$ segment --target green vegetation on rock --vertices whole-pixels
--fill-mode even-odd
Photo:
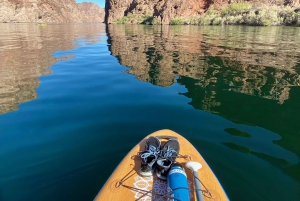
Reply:
[[[137,23],[135,17],[136,19],[136,16],[132,14],[131,14],[127,16],[125,16],[114,21],[116,23],[122,24],[133,23]]]
[[[186,25],[190,24],[195,25],[240,25],[263,26],[276,26],[281,25],[296,26],[300,26],[300,8],[296,9],[289,6],[284,6],[280,0],[277,0],[275,4],[266,4],[253,1],[252,3],[248,2],[238,2],[230,4],[225,6],[219,7],[210,7],[204,15],[193,17],[176,17],[170,20],[170,25]],[[150,15],[134,15],[132,14],[118,19],[114,22],[125,24],[129,23],[132,24],[161,24],[157,17]]]
[[[234,3],[224,7],[220,11],[214,10],[208,10],[205,15],[201,16],[198,22],[199,25],[247,25],[260,26],[283,25],[289,25],[300,26],[300,12],[296,11],[298,10],[290,7],[291,6],[286,6],[272,5],[262,4],[258,6],[253,4],[253,5],[247,2],[242,2],[238,3]]]
[[[228,6],[223,7],[221,12],[221,16],[223,17],[227,15],[235,15],[242,14],[248,11],[252,8],[252,5],[250,3],[246,2],[242,2],[238,3],[235,3],[231,4]]]
[[[114,23],[125,24],[149,24],[153,25],[155,24],[159,24],[157,18],[150,15],[135,15],[131,14],[127,16],[125,16],[114,21]]]
[[[138,19],[138,24],[152,24],[150,25],[158,24],[158,22],[157,18],[150,15],[143,15],[145,16],[140,16]]]

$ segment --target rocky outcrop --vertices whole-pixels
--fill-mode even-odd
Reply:
[[[78,22],[103,22],[103,9],[92,3],[85,4],[79,5],[73,0],[0,0],[0,22],[24,22],[47,23],[55,23]],[[91,10],[87,15],[87,10]]]
[[[78,7],[82,14],[83,20],[85,22],[104,22],[105,12],[106,11],[102,8],[93,3],[87,2],[83,2],[85,3],[80,3],[79,2]]]
[[[203,13],[207,7],[208,8],[212,1],[213,0],[124,0],[120,1],[110,0],[106,0],[106,22],[111,23],[115,20],[124,16],[130,15],[130,14],[138,16],[149,15],[153,16],[157,19],[159,23],[165,24],[169,24],[171,19],[178,17],[191,17],[199,15]]]
[[[226,6],[233,3],[240,2],[235,0],[118,0],[120,1],[112,0],[106,0],[106,14],[105,21],[108,23],[112,23],[125,16],[129,17],[131,19],[129,21],[117,21],[122,23],[133,23],[131,24],[140,23],[141,19],[146,16],[151,18],[150,22],[145,23],[148,24],[172,24],[172,20],[174,20],[173,24],[178,24],[178,20],[184,20],[184,24],[192,24],[198,20],[208,9],[212,9],[219,12]],[[251,4],[255,7],[255,11],[257,11],[257,7],[266,6],[266,5],[271,7],[275,5],[280,6],[287,5],[294,8],[295,12],[299,12],[300,8],[300,0],[287,0],[281,1],[259,0],[245,0],[245,2],[249,2]]]

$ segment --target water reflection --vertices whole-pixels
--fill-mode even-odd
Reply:
[[[287,30],[277,27],[258,28],[256,27],[197,27],[193,26],[185,27],[180,26],[176,27],[167,26],[157,27],[149,27],[116,25],[108,27],[112,42],[111,53],[119,58],[120,63],[129,67],[128,73],[135,75],[139,80],[150,82],[156,85],[168,87],[173,84],[175,76],[188,77],[197,80],[197,84],[203,88],[221,81],[225,90],[251,95],[259,96],[263,98],[275,100],[281,104],[289,98],[289,92],[291,87],[300,85],[300,78],[299,74],[300,66],[300,44],[295,42],[300,39],[300,35],[297,29]],[[213,99],[213,94],[209,99]]]
[[[267,138],[268,132],[256,133],[257,138],[251,139],[254,134],[231,128],[225,129],[225,132],[237,138],[242,137],[249,140],[245,143],[239,140],[221,143],[231,149],[245,153],[250,153],[280,167],[294,178],[300,181],[299,162],[300,152],[296,143],[300,141],[298,117],[300,110],[298,102],[300,97],[300,43],[296,42],[300,40],[300,33],[298,28],[282,27],[218,27],[180,26],[138,26],[112,25],[108,28],[111,46],[109,51],[116,56],[121,64],[129,67],[128,72],[140,80],[164,87],[170,86],[175,82],[186,87],[187,91],[179,93],[191,99],[190,104],[195,108],[217,114],[240,124],[262,127],[271,131],[273,137]],[[271,152],[264,149],[271,144]]]
[[[40,83],[38,79],[39,76],[50,74],[53,72],[47,69],[58,60],[72,59],[72,55],[69,57],[61,57],[55,58],[52,54],[58,50],[68,50],[79,46],[92,44],[98,42],[99,38],[99,34],[104,32],[105,28],[104,24],[79,24],[49,25],[45,27],[40,27],[33,24],[19,24],[15,25],[7,24],[0,24],[0,60],[0,114],[3,114],[13,110],[17,110],[19,104],[32,100],[37,98],[36,90]],[[84,45],[79,42],[84,40]]]

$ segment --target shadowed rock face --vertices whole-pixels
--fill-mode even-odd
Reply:
[[[185,16],[188,17],[192,17],[200,14],[204,12],[204,9],[208,8],[212,1],[210,0],[123,0],[119,1],[113,0],[106,0],[106,22],[111,23],[115,20],[129,14],[142,15],[150,15],[156,17],[158,21],[164,24],[169,24],[171,19],[177,17],[181,17]]]
[[[0,0],[0,22],[21,22],[54,23],[77,22],[104,22],[104,10],[92,3],[85,3],[82,5],[75,4],[75,0]],[[88,13],[87,11],[91,11]]]

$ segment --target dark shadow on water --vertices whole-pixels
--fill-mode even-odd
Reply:
[[[235,128],[228,128],[224,130],[226,132],[230,134],[230,135],[242,137],[250,138],[251,136],[252,135],[245,132],[239,130]]]

